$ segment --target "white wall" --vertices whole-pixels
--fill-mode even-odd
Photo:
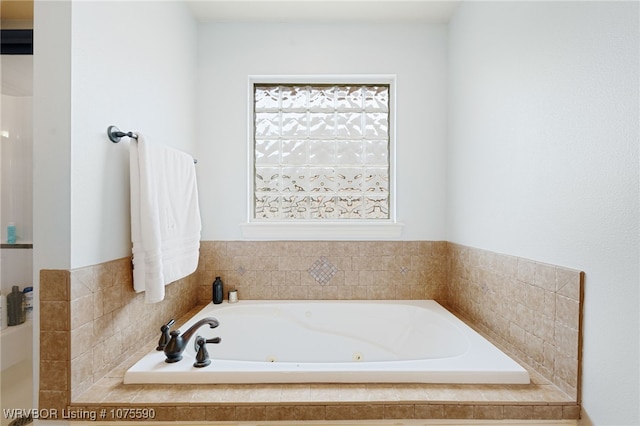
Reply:
[[[86,2],[73,2],[71,132],[73,140],[71,147],[72,170],[71,181],[71,266],[75,268],[128,256],[130,252],[130,242],[128,137],[116,145],[106,138],[106,128],[112,124],[124,131],[140,131],[150,142],[165,144],[195,154],[195,108],[196,24],[185,5],[178,2]]]
[[[70,134],[71,54],[71,4],[67,1],[58,2],[36,2],[34,6],[34,29],[33,102],[33,201],[34,269],[34,285],[40,269],[66,269],[70,267],[70,173],[71,167],[70,146],[71,138]]]
[[[450,98],[448,170],[449,241],[583,270],[586,274],[585,288],[583,374],[583,424],[612,425],[639,424],[639,325],[638,308],[639,255],[638,149],[639,11],[637,2],[464,2],[450,24]]]
[[[398,196],[397,219],[405,224],[402,239],[422,239],[437,240],[445,238],[445,166],[446,26],[438,25],[345,24],[307,25],[254,23],[250,24],[232,23],[228,24],[212,23],[201,26],[199,34],[198,175],[200,186],[207,189],[199,193],[203,215],[203,240],[242,240],[239,225],[247,220],[248,102],[248,75],[337,74],[395,74],[397,78],[397,192]]]

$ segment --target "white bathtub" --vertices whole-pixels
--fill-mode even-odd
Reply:
[[[15,326],[8,327],[0,331],[0,370],[4,371],[11,367],[24,361],[31,362],[33,350],[32,327],[32,321],[29,320],[22,324]]]
[[[213,362],[207,367],[195,369],[195,335],[188,344],[182,360],[176,363],[166,363],[163,351],[151,351],[127,371],[124,378],[124,383],[181,383],[185,384],[220,383],[306,383],[315,382],[338,383],[450,383],[529,384],[529,376],[526,370],[436,302],[428,300],[414,301],[241,301],[235,304],[208,305],[179,329],[184,332],[200,318],[215,317],[221,325],[211,330],[206,324],[195,333],[207,338],[221,337],[221,343],[206,345]]]

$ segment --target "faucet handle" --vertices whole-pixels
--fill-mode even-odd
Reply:
[[[211,360],[210,360],[208,352],[206,348],[206,339],[198,335],[195,341],[195,345],[197,349],[196,360],[193,365],[194,367],[198,368],[202,368],[207,366],[211,364]]]
[[[195,347],[197,351],[196,360],[193,365],[194,367],[199,368],[205,367],[211,364],[211,359],[209,358],[209,354],[206,348],[206,343],[219,343],[222,339],[219,337],[212,338],[210,339],[206,339],[202,336],[198,335],[195,340]]]
[[[221,338],[219,337],[215,337],[210,339],[206,339],[202,336],[200,335],[196,335],[193,346],[195,351],[197,351],[200,349],[201,345],[210,344],[217,344],[221,342]]]
[[[175,319],[171,319],[167,324],[161,326],[160,330],[161,332],[161,336],[159,340],[158,345],[155,350],[161,351],[165,348],[170,338],[169,335],[169,331],[171,326],[175,323]]]

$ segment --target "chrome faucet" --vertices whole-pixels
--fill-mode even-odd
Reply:
[[[179,362],[182,358],[182,354],[193,334],[203,325],[208,324],[212,328],[218,327],[219,323],[217,319],[209,317],[202,319],[189,328],[182,336],[179,330],[170,331],[170,340],[164,348],[164,352],[166,356],[165,362],[170,363]]]

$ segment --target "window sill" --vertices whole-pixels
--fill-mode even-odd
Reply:
[[[375,222],[357,223],[337,223],[277,222],[272,223],[260,222],[251,222],[240,225],[243,237],[248,239],[265,240],[373,240],[400,239],[404,223]]]

